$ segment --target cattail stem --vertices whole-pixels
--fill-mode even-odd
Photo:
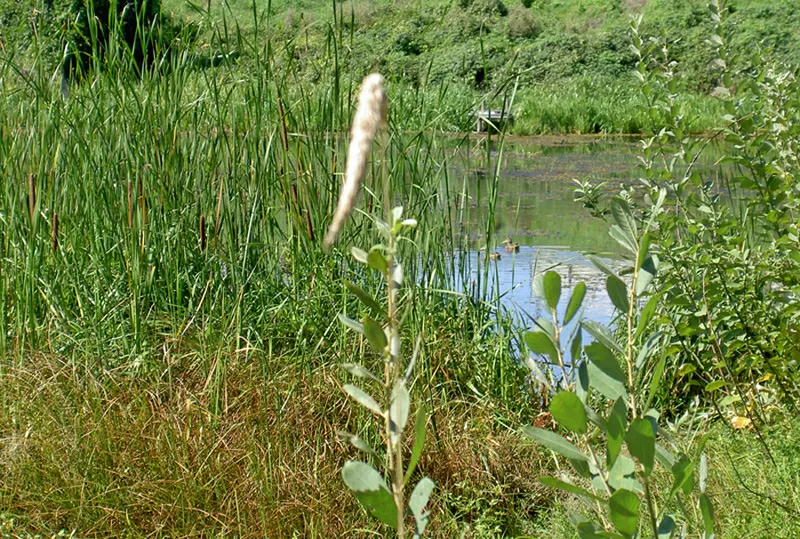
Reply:
[[[132,188],[132,184],[130,180],[128,180],[127,185],[127,207],[128,225],[129,229],[133,227],[133,205]]]
[[[280,124],[282,145],[285,152],[289,151],[288,150],[288,131],[285,116],[284,110],[282,105],[282,101],[280,97],[277,97],[277,102]]]
[[[217,201],[215,215],[215,237],[219,238],[221,219],[221,215],[222,201],[224,180],[221,177],[220,181]]]

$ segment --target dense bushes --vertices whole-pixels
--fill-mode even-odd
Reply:
[[[76,69],[85,70],[91,65],[93,58],[102,59],[110,45],[121,45],[130,56],[136,66],[141,66],[147,55],[153,53],[151,29],[160,11],[160,0],[75,0],[70,10],[70,18],[74,20],[67,33],[68,49],[64,62],[65,75],[71,75]]]
[[[800,360],[800,260],[798,253],[800,233],[796,218],[800,203],[800,191],[795,180],[800,174],[800,86],[791,68],[759,55],[739,56],[731,27],[720,23],[708,29],[716,70],[707,70],[724,113],[725,128],[706,141],[688,137],[693,119],[678,97],[678,73],[683,67],[670,62],[666,44],[635,37],[634,44],[641,53],[637,66],[641,81],[640,94],[649,98],[644,109],[653,120],[650,138],[644,141],[642,160],[642,186],[631,186],[624,195],[638,206],[640,220],[655,218],[661,268],[659,320],[669,362],[666,371],[669,380],[660,398],[675,413],[697,398],[753,421],[764,420],[773,399],[781,399],[795,410],[799,393],[797,367]],[[669,210],[654,214],[653,203],[660,189],[666,189]],[[705,161],[713,164],[703,172],[698,164]]]

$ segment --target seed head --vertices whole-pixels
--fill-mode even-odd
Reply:
[[[323,243],[323,249],[327,251],[336,240],[344,223],[352,210],[365,174],[370,148],[379,130],[386,126],[387,110],[387,99],[383,83],[383,77],[377,72],[366,77],[362,84],[358,102],[358,106],[353,122],[345,172],[345,179],[340,194],[337,207]]]

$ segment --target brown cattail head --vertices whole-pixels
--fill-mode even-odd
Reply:
[[[51,228],[51,245],[53,252],[56,252],[58,248],[58,229],[59,225],[58,218],[58,214],[54,212],[53,214]]]
[[[387,99],[381,74],[374,73],[366,77],[362,83],[357,110],[352,125],[350,142],[346,164],[345,179],[331,224],[323,242],[323,249],[327,251],[337,239],[342,227],[353,207],[366,171],[367,163],[371,145],[379,130],[386,127],[387,111]]]
[[[29,191],[28,195],[29,213],[31,225],[33,223],[35,215],[36,207],[36,189],[35,178],[34,174],[30,174],[28,180],[28,187]]]
[[[201,251],[205,251],[206,247],[205,221],[204,215],[201,215],[199,219],[199,227],[200,247]]]

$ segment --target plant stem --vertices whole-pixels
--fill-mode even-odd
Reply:
[[[652,497],[649,486],[649,478],[645,475],[644,480],[645,497],[647,504],[648,510],[648,514],[654,538],[658,538],[658,528],[656,520],[655,509],[654,509]]]
[[[387,139],[386,134],[382,133],[380,138],[381,148],[381,168],[383,184],[383,203],[386,222],[390,229],[388,240],[386,277],[387,295],[388,347],[387,357],[388,361],[385,372],[386,388],[390,410],[393,389],[402,375],[398,348],[395,343],[399,341],[396,312],[396,284],[393,279],[395,267],[395,235],[393,224],[393,214],[391,202],[391,193],[387,168]],[[387,436],[389,468],[392,479],[392,491],[397,513],[397,539],[405,539],[406,534],[405,529],[404,476],[402,444],[402,432],[397,433],[397,442],[393,444],[391,428],[391,414],[387,414]]]
[[[634,265],[634,271],[629,294],[629,303],[627,317],[627,334],[626,357],[628,372],[628,382],[632,413],[632,418],[635,419],[638,417],[634,384],[634,367],[633,352],[634,338],[633,321],[636,302],[636,289],[639,272],[639,253],[637,249],[637,261]]]

